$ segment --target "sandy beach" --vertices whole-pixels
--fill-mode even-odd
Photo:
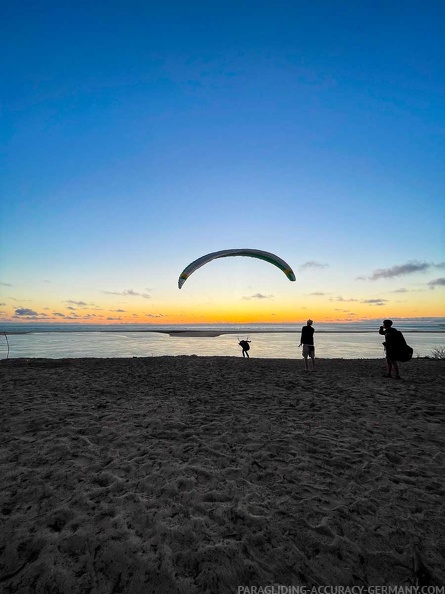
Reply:
[[[316,373],[304,373],[302,360],[183,356],[122,359],[9,359],[0,362],[0,466],[1,470],[0,593],[127,594],[235,594],[241,586],[444,585],[445,581],[445,430],[445,362],[418,358],[401,365],[402,381],[383,378],[384,360],[318,360]]]

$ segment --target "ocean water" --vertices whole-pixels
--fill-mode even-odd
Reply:
[[[0,358],[59,358],[96,357],[100,358],[123,357],[142,357],[172,355],[223,356],[241,356],[241,349],[238,344],[239,340],[248,338],[251,342],[250,356],[260,358],[301,358],[301,350],[298,346],[301,324],[276,325],[242,325],[144,326],[140,325],[94,326],[35,324],[3,324],[0,329]],[[380,321],[349,324],[314,324],[316,358],[384,358],[383,342],[383,337],[378,334]],[[431,356],[433,349],[445,347],[445,320],[441,318],[433,321],[394,321],[394,325],[403,332],[408,343],[414,350],[414,357]],[[205,336],[206,332],[221,333],[217,336]],[[193,336],[185,335],[191,332]]]

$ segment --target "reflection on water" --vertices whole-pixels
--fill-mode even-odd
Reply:
[[[139,357],[173,355],[224,356],[241,356],[241,349],[237,342],[246,335],[229,334],[216,337],[194,337],[174,336],[153,332],[71,332],[67,333],[45,332],[43,333],[10,335],[8,338],[10,347],[9,358],[30,357],[57,358],[78,357]],[[380,358],[384,356],[381,335],[369,333],[321,333],[315,335],[316,354],[317,358]],[[251,342],[250,357],[267,358],[301,358],[301,350],[298,346],[299,342],[299,332],[279,333],[253,333],[249,335]],[[414,356],[429,356],[434,348],[445,345],[445,334],[439,333],[404,332],[406,340],[414,350]],[[5,338],[0,336],[0,358],[7,358],[7,346]]]

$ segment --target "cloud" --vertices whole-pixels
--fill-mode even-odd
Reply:
[[[314,292],[309,294],[311,296],[325,296],[328,294],[321,292]]]
[[[330,265],[314,261],[309,261],[299,266],[300,271],[313,268],[325,268],[329,266]]]
[[[128,289],[120,292],[116,291],[110,291],[102,290],[103,295],[104,294],[112,295],[127,296],[140,296],[144,298],[145,299],[151,299],[151,296],[147,293],[141,293],[137,292],[132,289]]]
[[[35,311],[31,309],[27,308],[19,308],[15,310],[15,315],[18,316],[38,316],[39,314]]]
[[[390,292],[393,293],[405,293],[410,292],[405,288],[400,288],[398,289]]]
[[[329,301],[346,302],[356,302],[359,300],[352,298],[346,299],[341,296],[339,296],[335,298],[330,298]]]
[[[256,299],[260,300],[265,299],[273,299],[274,297],[274,295],[264,295],[260,293],[257,293],[257,294],[250,296],[245,296],[244,295],[243,300],[249,300]]]
[[[12,287],[13,285],[8,283],[0,282],[0,285],[3,286],[8,287]]]
[[[120,309],[117,309],[113,310],[109,310],[115,313],[126,313],[126,310]]]
[[[387,300],[383,299],[369,299],[365,300],[362,300],[361,303],[368,304],[372,306],[382,306],[386,304],[387,302]]]
[[[59,312],[55,312],[54,311],[53,316],[57,317],[61,317],[65,318],[67,316],[64,314]]]
[[[439,268],[443,268],[445,264],[444,263],[434,264],[426,262],[411,261],[401,265],[396,265],[390,268],[375,270],[369,278],[371,280],[377,280],[383,278],[392,278],[426,271],[433,267]]]
[[[430,281],[428,284],[429,285],[431,289],[435,289],[435,287],[441,286],[445,286],[445,278],[443,277]]]
[[[31,310],[27,310],[29,312],[33,312],[31,313],[23,313],[26,311],[25,307],[20,309],[16,311],[12,318],[16,319],[29,320],[35,321],[38,320],[43,320],[47,321],[54,318],[49,316],[45,313],[40,313],[40,314]],[[23,312],[21,313],[17,313],[19,311]]]
[[[87,303],[86,303],[82,301],[67,300],[63,302],[66,303],[73,305],[82,306],[87,306]]]
[[[146,313],[145,316],[151,318],[161,318],[166,316],[163,314],[158,314]]]

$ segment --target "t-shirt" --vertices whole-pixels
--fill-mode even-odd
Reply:
[[[301,344],[314,345],[314,337],[313,339],[314,332],[314,328],[311,326],[307,325],[302,327],[301,336],[300,340]]]

